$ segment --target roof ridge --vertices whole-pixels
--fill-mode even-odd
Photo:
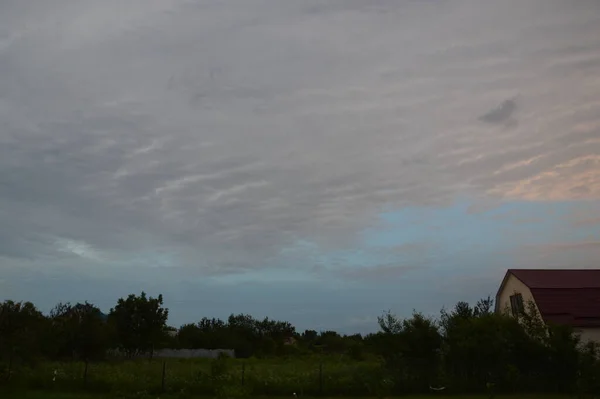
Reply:
[[[554,287],[528,287],[533,290],[554,290],[552,291],[560,290],[600,290],[600,285],[588,285],[590,286],[582,287],[558,287],[560,286]]]
[[[565,269],[545,268],[510,268],[509,271],[516,271],[514,270],[521,271],[599,271],[600,273],[600,268],[573,268]]]

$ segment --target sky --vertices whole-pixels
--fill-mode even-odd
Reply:
[[[600,260],[600,3],[596,0],[300,0],[27,0],[3,0],[0,9],[0,299],[33,300],[44,312],[60,301],[91,301],[107,312],[119,298],[133,293],[163,294],[171,326],[236,313],[287,320],[304,329],[368,332],[377,330],[376,317],[389,310],[403,317],[415,310],[436,316],[441,307],[494,295],[507,268],[594,268]]]

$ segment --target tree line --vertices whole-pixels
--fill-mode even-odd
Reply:
[[[239,358],[256,357],[334,355],[357,362],[378,362],[376,381],[392,385],[404,392],[422,392],[437,387],[450,387],[457,392],[472,392],[484,389],[508,392],[543,391],[560,392],[600,392],[600,364],[597,344],[580,342],[579,338],[569,326],[546,325],[536,312],[533,304],[516,318],[506,314],[494,312],[491,298],[482,299],[473,306],[465,302],[458,302],[451,310],[443,309],[438,318],[431,318],[415,311],[409,318],[400,318],[388,312],[378,318],[379,331],[371,334],[342,335],[334,331],[296,330],[292,323],[265,318],[261,320],[245,314],[232,315],[226,320],[205,317],[195,323],[185,324],[177,329],[167,326],[168,310],[164,305],[162,296],[152,297],[143,293],[119,299],[107,315],[91,303],[59,303],[46,315],[29,302],[16,302],[8,300],[0,304],[0,360],[9,370],[17,364],[34,367],[38,361],[49,360],[104,361],[118,353],[126,359],[142,355],[152,358],[154,351],[161,348],[214,349],[233,349]]]

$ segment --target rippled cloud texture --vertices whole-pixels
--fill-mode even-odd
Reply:
[[[164,293],[174,324],[241,311],[259,316],[284,317],[302,327],[373,330],[373,318],[388,307],[406,315],[413,307],[430,313],[455,301],[493,294],[506,267],[599,267],[600,243],[600,5],[596,0],[418,1],[414,0],[244,1],[156,0],[10,0],[0,3],[0,290],[2,296],[36,300],[45,309],[57,300],[93,300],[107,310],[118,296],[141,290]]]

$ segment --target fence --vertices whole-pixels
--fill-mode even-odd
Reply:
[[[148,392],[153,394],[162,392],[179,393],[183,392],[198,395],[214,395],[237,396],[230,391],[242,394],[287,396],[292,394],[313,396],[324,395],[373,395],[378,382],[374,380],[377,365],[369,362],[356,363],[344,362],[321,362],[315,359],[303,361],[278,359],[264,360],[218,359],[214,360],[162,359],[144,360],[92,363],[71,362],[67,363],[42,363],[32,368],[21,366],[15,368],[12,377],[12,385],[30,389],[53,390],[58,392],[83,391],[103,393],[125,393]]]
[[[116,397],[152,397],[161,393],[204,396],[233,397],[254,395],[259,396],[341,396],[356,397],[360,396],[381,397],[411,393],[428,393],[436,395],[467,393],[493,393],[496,389],[495,385],[462,386],[460,381],[451,381],[446,389],[437,384],[427,386],[408,379],[392,381],[378,363],[366,361],[358,362],[312,359],[214,359],[189,360],[185,359],[120,361],[116,362],[88,363],[69,362],[65,363],[40,363],[34,366],[18,364],[8,372],[0,365],[0,398],[4,389],[53,391],[57,393],[76,392],[103,393]],[[519,390],[501,391],[514,393],[553,392],[551,388],[542,389],[525,385]],[[577,387],[577,393],[600,393],[599,385]],[[431,382],[436,381],[433,375]]]

